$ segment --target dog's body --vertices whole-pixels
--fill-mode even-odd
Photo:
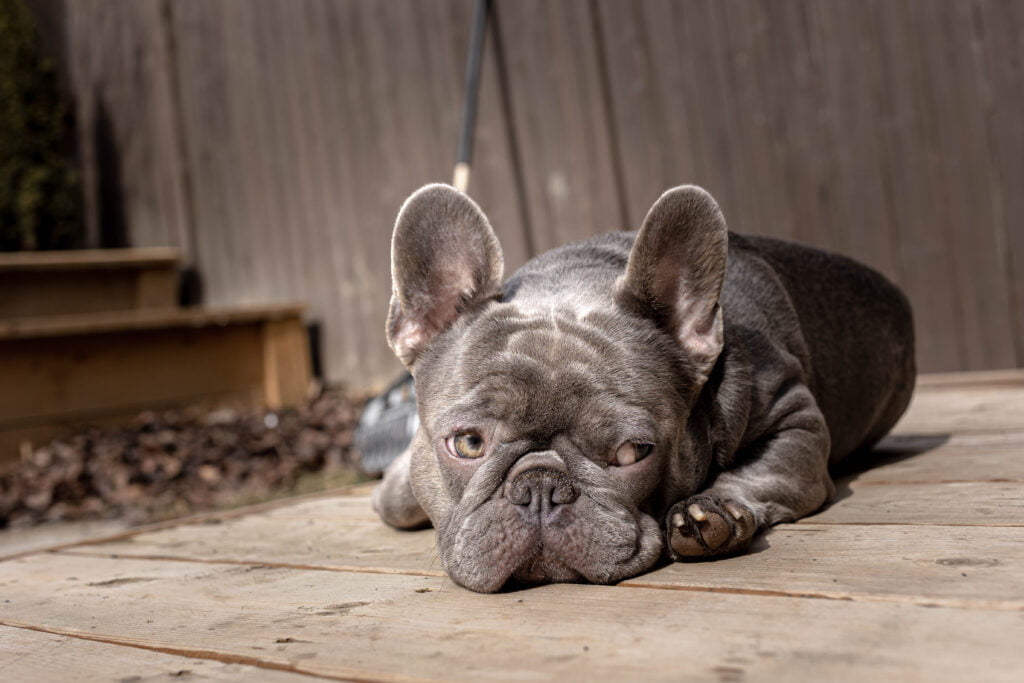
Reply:
[[[908,403],[914,382],[913,335],[909,305],[901,293],[877,273],[847,259],[775,240],[728,234],[716,203],[698,187],[676,188],[656,202],[639,233],[616,233],[556,249],[529,262],[502,287],[500,246],[477,206],[451,188],[429,185],[409,199],[398,218],[392,257],[395,288],[388,328],[391,345],[416,376],[421,427],[409,451],[391,468],[375,494],[375,506],[387,523],[404,528],[434,522],[443,566],[458,583],[478,591],[496,591],[509,580],[614,582],[647,570],[664,552],[674,559],[721,556],[744,550],[757,530],[815,512],[834,491],[828,467],[855,451],[868,449],[894,425]]]

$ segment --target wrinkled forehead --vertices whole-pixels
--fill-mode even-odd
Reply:
[[[527,430],[552,431],[590,421],[597,430],[607,421],[640,421],[665,418],[680,387],[674,386],[673,355],[656,329],[642,321],[596,310],[583,311],[554,307],[532,310],[505,303],[492,306],[466,328],[446,352],[441,372],[434,379],[433,393],[446,396],[437,406],[439,419],[491,419],[517,423]]]

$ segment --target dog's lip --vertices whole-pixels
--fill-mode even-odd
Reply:
[[[578,562],[574,562],[572,557],[564,556],[557,552],[557,547],[542,543],[530,553],[525,555],[511,567],[499,585],[498,591],[511,581],[519,580],[539,585],[554,582],[568,582],[582,580],[593,584],[602,585],[625,579],[645,571],[655,564],[660,556],[660,551],[653,554],[650,562],[638,569],[628,569],[644,551],[642,517],[648,517],[660,528],[654,517],[638,509],[623,508],[629,512],[632,519],[633,545],[632,552],[608,565],[591,569]],[[575,579],[565,578],[552,578],[548,575],[538,576],[518,576],[530,565],[546,555],[552,561],[576,575]]]

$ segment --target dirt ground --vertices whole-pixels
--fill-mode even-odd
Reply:
[[[207,510],[244,505],[283,496],[333,488],[362,480],[351,447],[353,431],[365,399],[336,389],[323,391],[301,408],[281,412],[191,409],[142,413],[128,428],[84,428],[22,455],[21,459],[0,469],[0,529],[18,530],[49,522],[64,522],[60,529],[86,528],[65,523],[102,520],[119,525],[132,525]],[[27,539],[46,534],[38,529]]]

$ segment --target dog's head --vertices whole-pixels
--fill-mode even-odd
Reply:
[[[621,232],[599,244],[553,251],[502,285],[503,263],[499,242],[478,205],[451,187],[431,184],[412,195],[399,212],[392,245],[393,292],[387,326],[389,344],[416,377],[421,426],[412,446],[412,484],[416,497],[436,527],[442,566],[459,584],[478,591],[498,591],[508,580],[612,582],[647,570],[658,559],[663,543],[660,519],[668,505],[696,490],[708,473],[707,418],[697,406],[699,393],[723,346],[722,316],[718,304],[726,264],[727,230],[715,201],[699,187],[680,187],[665,193],[651,209],[637,237]]]

